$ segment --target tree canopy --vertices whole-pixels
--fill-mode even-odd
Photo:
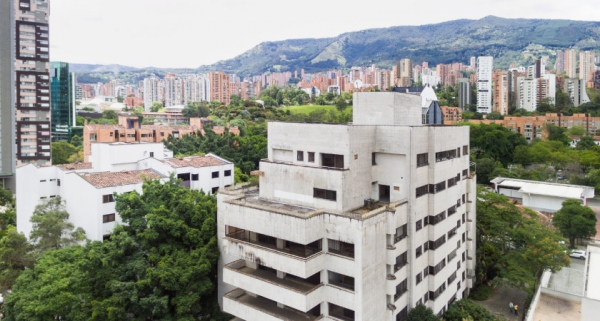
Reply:
[[[451,304],[448,309],[444,314],[444,320],[447,321],[501,321],[502,319],[497,318],[490,313],[487,309],[479,305],[468,299],[462,299]]]
[[[30,235],[30,239],[37,252],[42,253],[51,250],[59,249],[85,240],[85,232],[81,227],[76,228],[72,223],[68,221],[69,215],[65,208],[63,201],[60,196],[44,200],[42,203],[36,206],[30,220],[32,224],[32,229]]]
[[[575,247],[575,239],[584,238],[595,236],[597,232],[596,227],[597,220],[595,212],[587,206],[583,206],[579,200],[567,200],[562,203],[562,208],[554,214],[553,221],[554,225],[559,229],[563,236],[569,239],[571,247]]]
[[[424,305],[420,304],[415,307],[416,308],[411,309],[407,316],[405,320],[408,321],[440,321],[440,317],[439,319],[434,313],[431,308],[429,308]]]

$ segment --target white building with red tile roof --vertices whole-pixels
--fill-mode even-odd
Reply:
[[[89,240],[101,240],[113,230],[116,224],[123,223],[115,209],[115,200],[114,195],[134,191],[142,194],[142,186],[145,180],[159,179],[166,182],[171,174],[181,179],[181,184],[195,190],[202,190],[208,194],[214,194],[220,188],[228,187],[234,183],[234,166],[232,162],[212,154],[179,158],[172,158],[172,152],[164,148],[162,143],[119,142],[92,144],[93,154],[92,162],[39,167],[32,164],[18,167],[17,192],[17,229],[28,237],[32,228],[30,219],[36,206],[43,200],[60,196],[65,202],[66,210],[70,215],[69,220],[77,227],[83,227]]]

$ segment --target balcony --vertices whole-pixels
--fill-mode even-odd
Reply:
[[[244,320],[249,321],[310,321],[320,319],[320,306],[316,306],[316,311],[310,311],[313,313],[303,313],[292,308],[287,307],[281,308],[277,307],[277,302],[258,296],[256,297],[249,295],[242,289],[237,289],[225,294],[223,301],[223,308],[224,312],[237,316],[243,316]]]
[[[241,258],[245,260],[298,276],[298,277],[307,278],[320,271],[325,263],[323,252],[321,250],[306,252],[298,251],[287,248],[279,248],[271,243],[261,242],[259,239],[253,240],[244,236],[238,232],[229,234],[224,238],[223,247],[224,253]]]
[[[276,271],[272,269],[262,267],[255,269],[248,266],[244,260],[237,260],[225,266],[223,273],[223,281],[236,287],[245,289],[264,297],[278,302],[303,312],[308,311],[323,301],[324,289],[323,285],[320,281],[320,275],[318,274],[308,279],[302,279],[291,275],[287,275],[283,278],[277,277]]]

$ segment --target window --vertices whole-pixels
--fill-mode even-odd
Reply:
[[[416,250],[415,252],[416,258],[420,257],[422,254],[422,248],[420,245]]]
[[[314,164],[315,160],[315,153],[313,152],[308,152],[308,162],[313,162]]]
[[[154,157],[154,152],[150,152],[150,157]]]
[[[323,189],[315,188],[313,190],[313,197],[316,198],[324,199],[334,201],[336,201],[337,197],[336,196],[336,191],[327,190]]]
[[[459,148],[461,147],[457,148],[456,153],[458,158],[459,157],[461,156],[461,148]]]
[[[423,253],[427,252],[429,249],[429,242],[425,242],[423,245]]]
[[[110,137],[113,137],[114,133],[112,132],[110,132]]]
[[[463,155],[465,156],[469,154],[469,147],[468,145],[464,145],[463,148]]]
[[[407,284],[407,279],[406,279],[400,283],[396,286],[396,292],[394,296],[394,301],[398,300],[403,294],[407,292],[407,288],[408,282]]]
[[[215,194],[219,189],[219,187],[213,187],[211,191],[212,194]]]
[[[219,178],[219,172],[217,171],[213,172],[212,173],[212,178]]]
[[[57,186],[61,186],[61,182],[60,179],[57,179]]]
[[[463,252],[462,255],[462,262],[464,262],[466,258],[465,254],[467,253]]]
[[[429,186],[427,185],[426,185],[416,188],[416,196],[417,198],[423,195],[428,194],[429,190]]]
[[[231,170],[225,170],[224,172],[224,176],[226,177],[230,177],[231,175]]]
[[[439,152],[436,153],[436,162],[439,162],[448,160],[452,159],[456,157],[456,150],[452,149],[453,150],[450,150]]]
[[[442,191],[446,189],[446,181],[442,181],[442,182],[435,184],[430,184],[429,187],[429,193],[434,194]]]
[[[113,214],[109,214],[103,215],[103,223],[105,223],[114,222],[115,220],[115,213],[111,213]]]
[[[429,216],[428,221],[429,224],[434,225],[446,219],[446,212],[444,211],[434,216]]]
[[[352,258],[354,258],[354,244],[352,244],[344,242],[337,240],[328,239],[328,248],[329,252],[341,255]]]
[[[446,241],[446,235],[443,235],[435,241],[429,241],[429,249],[434,250],[435,250],[442,246]]]
[[[428,276],[429,274],[429,267],[426,267],[423,271],[423,276],[424,278]]]
[[[163,132],[160,133],[162,137],[163,136],[166,134]]]
[[[429,274],[434,275],[438,273],[446,266],[446,261],[444,257],[436,266],[429,266]]]
[[[40,180],[40,183],[46,182],[46,180]]]
[[[106,194],[108,195],[103,195],[103,203],[107,203],[114,202],[114,195],[112,194]]]
[[[462,196],[462,204],[465,204],[466,200],[466,196],[464,193]]]
[[[464,170],[463,170],[462,174],[462,178],[465,179],[467,178],[468,174],[468,170],[466,169]]]
[[[344,167],[344,159],[343,155],[329,154],[321,154],[321,166],[325,167],[342,168]]]
[[[454,204],[452,207],[448,208],[447,212],[448,216],[450,216],[456,213],[457,211],[456,207]]]
[[[377,165],[376,160],[376,153],[372,153],[372,165]]]
[[[396,258],[395,271],[397,271],[399,270],[406,265],[408,261],[408,257],[407,252],[405,252],[397,257]]]
[[[397,228],[396,230],[395,239],[395,243],[399,242],[407,236],[407,224]]]
[[[419,219],[416,223],[416,231],[418,231],[422,229],[422,221],[420,220]]]
[[[464,244],[466,235],[464,232],[462,235],[462,241]]]
[[[354,284],[355,282],[353,277],[350,277],[345,275],[330,271],[328,271],[328,283],[334,285],[348,289],[354,291]]]
[[[428,153],[417,154],[417,167],[427,166],[428,164]]]
[[[342,320],[355,320],[355,312],[352,310],[341,307],[331,303],[328,303],[329,313],[332,316]]]
[[[422,275],[420,271],[416,276],[416,284],[418,285],[422,280]]]
[[[302,151],[297,151],[297,161],[304,161],[304,152]]]
[[[97,135],[95,134],[90,134],[90,141],[96,141]]]
[[[428,302],[429,298],[429,292],[425,294],[423,298],[423,303],[424,303]]]
[[[457,184],[457,180],[456,182],[455,178],[452,178],[448,180],[448,188],[449,188],[456,185]]]
[[[463,212],[462,217],[462,223],[465,223],[465,215]]]
[[[199,174],[192,174],[191,176],[191,180],[194,181],[198,181],[199,179]]]

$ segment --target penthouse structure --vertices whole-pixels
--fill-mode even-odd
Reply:
[[[441,316],[451,303],[466,296],[473,285],[475,262],[475,174],[470,172],[469,151],[469,128],[465,126],[435,126],[442,123],[440,108],[435,98],[396,92],[364,93],[354,93],[354,123],[345,125],[270,122],[268,126],[268,158],[261,160],[259,172],[260,188],[228,191],[218,194],[218,243],[222,254],[219,263],[219,299],[224,311],[236,316],[236,320],[403,320],[411,309],[422,303]]]
[[[66,210],[70,214],[69,221],[78,227],[82,227],[86,232],[88,239],[101,241],[122,221],[115,209],[114,193],[120,194],[135,191],[141,194],[143,182],[148,179],[168,180],[169,175],[173,174],[182,181],[182,185],[195,190],[203,190],[208,194],[214,194],[220,189],[233,184],[233,163],[212,154],[204,156],[173,158],[172,152],[165,149],[163,143],[120,143],[96,143],[92,145],[94,159],[89,163],[68,164],[53,166],[39,166],[31,164],[22,166],[17,169],[17,182],[18,230],[29,237],[32,227],[30,220],[36,205],[46,199],[60,197],[65,200]]]

